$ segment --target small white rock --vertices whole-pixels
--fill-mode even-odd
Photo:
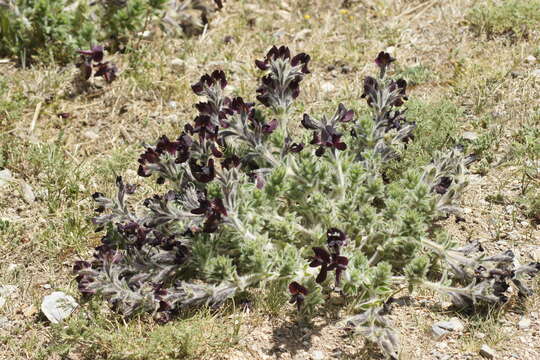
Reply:
[[[53,292],[51,295],[45,296],[42,302],[41,306],[41,310],[43,313],[51,323],[58,323],[69,317],[78,305],[74,298],[62,292]]]
[[[184,71],[186,67],[185,61],[181,59],[177,58],[170,60],[170,65],[173,70],[180,71]]]
[[[7,270],[8,273],[12,272],[17,269],[17,267],[20,265],[13,263],[12,263],[8,265]]]
[[[525,62],[530,63],[535,63],[537,60],[535,56],[531,55],[530,55],[525,58]]]
[[[93,140],[95,140],[99,138],[99,135],[93,131],[91,130],[86,130],[83,135],[87,138]]]
[[[478,134],[475,132],[467,131],[462,133],[462,138],[466,140],[473,141],[477,139],[478,139]]]
[[[534,261],[539,261],[540,263],[540,248],[536,248],[531,251],[531,256]]]
[[[8,298],[12,296],[17,290],[17,286],[13,285],[2,285],[4,286],[0,286],[0,308],[2,308],[5,304]]]
[[[325,82],[321,84],[321,90],[325,92],[330,92],[334,90],[335,90],[335,86],[331,83],[329,82]]]
[[[540,69],[537,69],[531,72],[532,76],[539,78],[540,78]]]
[[[8,297],[15,293],[17,289],[17,286],[13,285],[4,285],[0,286],[0,296]]]
[[[137,35],[141,38],[147,40],[148,40],[152,39],[154,34],[153,33],[152,31],[146,30],[146,31],[138,33]]]
[[[449,333],[449,331],[442,328],[434,324],[433,326],[432,324],[431,332],[432,336],[435,340],[439,340],[441,339]]]
[[[527,318],[523,318],[518,322],[518,326],[521,330],[525,330],[529,328],[531,324],[531,320]]]
[[[483,344],[479,352],[482,357],[489,359],[494,359],[496,352],[486,344]]]
[[[23,181],[22,180],[20,184],[21,188],[21,193],[23,198],[26,203],[31,204],[36,201],[36,197],[31,186],[27,183]]]
[[[0,170],[0,187],[6,186],[7,184],[13,180],[12,174],[10,170],[8,169],[2,169],[4,170]]]
[[[311,357],[312,360],[323,360],[325,359],[325,355],[322,351],[318,350],[316,350],[312,352]]]
[[[454,317],[447,321],[442,321],[438,322],[434,325],[439,327],[445,330],[458,332],[464,330],[464,325],[458,318]]]

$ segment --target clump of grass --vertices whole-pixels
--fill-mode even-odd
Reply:
[[[242,323],[238,316],[229,321],[216,321],[215,316],[208,308],[203,308],[188,318],[162,326],[157,326],[149,321],[143,316],[129,323],[125,323],[118,317],[113,317],[96,303],[92,301],[88,304],[93,310],[93,315],[80,314],[73,317],[61,327],[55,327],[52,332],[52,338],[47,349],[40,354],[44,359],[53,354],[64,356],[77,354],[82,359],[202,359],[205,353],[223,352],[237,342]],[[88,349],[94,350],[89,353]]]
[[[422,64],[420,64],[409,67],[402,68],[398,70],[398,76],[403,78],[407,81],[409,86],[416,86],[428,82],[434,75],[430,69]]]
[[[488,39],[492,39],[499,36],[506,36],[515,39],[519,39],[528,38],[532,31],[540,25],[540,1],[536,0],[512,0],[508,1],[498,2],[491,1],[486,5],[478,5],[472,8],[466,16],[466,21],[470,29],[478,36],[485,34]]]
[[[459,118],[463,115],[462,109],[457,105],[446,100],[437,101],[432,103],[426,103],[412,99],[408,104],[408,117],[417,124],[415,140],[407,145],[399,161],[393,161],[390,165],[387,174],[390,178],[398,177],[405,172],[407,168],[418,166],[423,163],[429,162],[430,158],[435,151],[446,148],[447,149],[454,147],[458,141]]]
[[[529,191],[520,201],[523,206],[525,210],[525,215],[530,218],[535,222],[540,224],[540,189],[535,191]]]

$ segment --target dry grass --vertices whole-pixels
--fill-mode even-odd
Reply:
[[[538,190],[539,178],[522,178],[530,152],[516,152],[513,137],[519,129],[540,127],[540,80],[532,72],[540,68],[539,60],[524,60],[533,54],[540,59],[540,36],[537,23],[521,38],[470,30],[466,19],[472,6],[497,6],[472,0],[384,1],[307,1],[229,0],[204,36],[182,39],[167,39],[157,34],[152,41],[142,41],[140,51],[112,57],[123,72],[113,84],[70,98],[73,68],[37,67],[25,71],[0,62],[0,168],[10,169],[16,181],[0,188],[0,285],[17,285],[18,291],[0,310],[0,359],[307,359],[319,350],[328,358],[351,359],[377,359],[377,351],[363,344],[363,340],[344,338],[333,318],[317,318],[312,328],[297,326],[292,309],[283,305],[282,297],[267,291],[250,294],[253,305],[249,312],[232,305],[216,313],[202,310],[161,327],[143,317],[124,322],[99,301],[84,303],[66,323],[52,327],[38,313],[42,297],[56,289],[78,296],[70,271],[74,259],[86,256],[98,239],[87,220],[92,213],[91,192],[111,190],[116,173],[140,184],[144,194],[152,191],[155,185],[142,183],[134,172],[141,142],[152,142],[161,134],[175,135],[194,114],[190,85],[206,72],[219,68],[228,73],[234,92],[240,95],[252,94],[257,76],[252,62],[274,44],[283,44],[312,55],[311,75],[304,81],[301,100],[307,112],[328,109],[340,102],[361,109],[362,78],[371,68],[369,63],[379,50],[389,49],[398,57],[399,71],[413,83],[411,111],[424,135],[407,156],[408,165],[428,158],[431,151],[460,140],[464,131],[475,132],[481,138],[471,146],[483,152],[483,159],[474,169],[471,185],[463,201],[466,222],[457,224],[450,218],[445,225],[458,240],[480,239],[489,251],[510,247],[520,255],[523,263],[539,252],[540,232],[538,225],[526,217],[520,201],[523,197],[523,180]],[[431,294],[414,294],[409,305],[397,307],[392,316],[403,337],[403,359],[435,359],[438,353],[465,359],[478,357],[478,349],[485,342],[498,351],[498,359],[540,359],[540,296],[476,315],[459,314],[466,325],[465,332],[437,343],[428,336],[432,322],[457,315],[437,306]],[[20,181],[30,184],[37,201],[28,203],[20,193]],[[519,330],[516,324],[523,315],[533,320],[529,330]],[[184,59],[184,66],[174,68],[169,64],[173,58]],[[72,114],[67,120],[57,116],[58,112]]]

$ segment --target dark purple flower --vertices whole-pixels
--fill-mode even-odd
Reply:
[[[96,62],[100,62],[103,60],[104,54],[104,50],[103,46],[99,45],[94,45],[91,50],[78,50],[77,52],[88,57],[92,60]]]
[[[183,134],[175,141],[170,141],[167,136],[163,135],[158,141],[155,148],[147,148],[145,152],[139,157],[138,161],[140,165],[138,171],[138,176],[147,177],[151,175],[151,171],[149,169],[149,165],[154,164],[159,164],[162,160],[162,155],[167,155],[175,160],[173,161],[178,164],[186,162],[189,158],[190,154],[190,146],[193,144],[191,139],[187,134]]]
[[[227,82],[224,72],[220,70],[216,70],[210,74],[210,75],[206,74],[202,76],[198,82],[192,86],[192,90],[198,95],[205,95],[206,89],[211,87],[218,86],[222,89],[226,88]]]
[[[305,74],[311,73],[310,72],[308,68],[308,64],[310,60],[310,56],[304,53],[300,53],[293,57],[291,61],[291,65],[294,67],[300,64],[302,64],[302,66],[301,71]]]
[[[342,151],[346,149],[347,145],[341,141],[342,134],[338,133],[336,129],[332,125],[327,125],[318,132],[314,132],[312,141],[310,143],[314,145],[320,145],[315,154],[320,157],[324,154],[326,148],[334,148]]]
[[[271,133],[277,128],[278,124],[278,123],[277,119],[273,119],[273,120],[268,123],[269,124],[264,124],[262,127],[262,132],[266,134],[270,134]]]
[[[268,69],[269,67],[268,63],[266,61],[262,60],[255,60],[255,63],[256,65],[259,69],[264,71]]]
[[[112,64],[108,62],[104,62],[106,63],[100,63],[96,65],[97,69],[98,70],[94,73],[94,77],[102,77],[109,83],[110,83],[116,79],[118,70],[115,64]]]
[[[453,181],[451,177],[448,177],[444,176],[446,177],[441,177],[441,178],[438,184],[433,187],[432,191],[436,192],[436,193],[441,195],[445,194],[448,190]]]
[[[311,258],[310,267],[322,267],[316,279],[316,283],[321,283],[325,281],[327,277],[328,267],[330,263],[331,259],[330,254],[323,248],[317,247],[312,248],[315,255]]]
[[[207,183],[211,181],[215,178],[215,172],[214,161],[213,159],[209,159],[206,165],[203,166],[199,165],[197,159],[190,159],[189,164],[191,172],[194,178],[198,181],[203,183]]]
[[[77,276],[76,280],[78,284],[78,290],[84,295],[89,296],[87,295],[92,295],[96,293],[96,289],[91,289],[90,287],[95,280],[93,277],[89,276]]]
[[[201,139],[216,139],[218,131],[218,127],[212,123],[210,116],[206,115],[200,115],[195,118],[194,123],[195,127],[186,127],[186,130],[190,129],[192,133],[198,133]]]
[[[237,97],[233,99],[232,100],[228,108],[232,114],[236,113],[251,118],[254,116],[254,103],[245,103],[242,97]]]
[[[380,52],[375,60],[376,65],[382,69],[385,68],[391,63],[397,59],[391,57],[389,53],[384,52]]]
[[[296,304],[297,306],[298,311],[300,311],[302,306],[304,302],[305,296],[308,296],[308,292],[307,288],[306,288],[295,281],[293,281],[293,282],[289,284],[289,290],[291,295],[291,299],[288,301],[292,304]]]
[[[391,105],[398,107],[404,104],[403,100],[407,100],[406,91],[407,84],[406,80],[402,79],[398,79],[396,82],[392,81],[389,86],[390,91],[395,93],[395,98]]]
[[[334,250],[333,253],[339,254],[339,248],[345,245],[347,239],[346,234],[342,231],[336,228],[330,228],[327,232],[327,242],[329,247]]]
[[[301,152],[304,148],[304,144],[302,143],[292,143],[289,147],[289,149],[288,150],[293,153],[297,153]]]
[[[85,261],[76,261],[73,268],[73,272],[76,273],[77,273],[84,269],[88,269],[91,268],[91,264],[89,262]]]
[[[332,255],[332,262],[328,267],[328,271],[334,270],[335,272],[335,283],[336,287],[339,287],[342,272],[346,270],[348,263],[348,258],[344,256],[334,255]]]
[[[308,114],[304,114],[303,117],[303,119],[301,121],[302,126],[307,129],[312,130],[318,130],[319,128],[315,122],[310,118]]]
[[[347,110],[344,105],[341,102],[338,107],[337,116],[337,121],[340,122],[345,123],[350,122],[353,120],[354,116],[354,111],[352,110]]]
[[[226,169],[230,169],[235,168],[240,166],[241,162],[240,158],[238,156],[234,155],[233,155],[226,158],[225,159],[225,160],[221,162],[222,167]]]
[[[259,172],[253,174],[254,179],[257,189],[262,189],[266,183],[266,182],[263,175]]]
[[[375,78],[368,76],[366,76],[364,80],[363,93],[361,96],[362,98],[366,98],[368,105],[368,106],[372,106],[373,101],[378,98],[378,94],[379,86],[378,82]]]
[[[313,247],[314,256],[310,258],[311,261],[309,265],[311,267],[322,267],[316,279],[317,284],[326,281],[328,271],[335,271],[336,280],[335,281],[336,286],[339,286],[342,272],[345,270],[348,264],[348,258],[344,256],[339,256],[339,249],[334,242],[336,240],[332,240],[333,247],[331,245],[332,253],[330,253],[325,249],[321,247]],[[330,229],[329,232],[333,231],[338,229]],[[336,234],[332,234],[333,239]],[[346,240],[337,240],[343,242]],[[329,244],[331,244],[329,236]]]

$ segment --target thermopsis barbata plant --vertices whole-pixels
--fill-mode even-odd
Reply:
[[[415,124],[405,119],[406,81],[388,78],[388,69],[394,60],[388,53],[380,53],[375,61],[380,71],[377,77],[365,77],[363,95],[371,111],[371,117],[359,120],[354,111],[340,104],[333,115],[292,117],[290,110],[299,94],[301,81],[308,73],[309,54],[292,55],[287,47],[273,47],[257,65],[264,73],[256,97],[267,109],[261,109],[239,97],[227,97],[225,73],[217,70],[201,78],[191,89],[205,100],[195,105],[200,113],[174,141],[163,135],[154,146],[147,146],[139,159],[139,176],[153,178],[167,190],[146,200],[141,207],[131,207],[126,199],[137,188],[117,178],[118,194],[111,198],[97,192],[93,195],[99,214],[93,221],[98,228],[106,232],[91,261],[78,261],[74,266],[80,291],[85,295],[100,294],[118,311],[128,316],[140,311],[151,312],[158,321],[167,321],[182,308],[201,305],[217,306],[246,288],[274,284],[289,292],[301,316],[309,317],[322,308],[331,292],[340,295],[358,314],[345,321],[346,327],[377,343],[388,357],[398,357],[400,338],[384,315],[383,306],[398,289],[406,287],[411,291],[419,287],[431,289],[462,307],[482,302],[498,304],[508,301],[506,290],[513,284],[523,296],[530,292],[521,279],[538,271],[540,264],[516,265],[511,251],[492,257],[484,256],[478,243],[459,248],[433,225],[442,215],[456,209],[453,203],[466,185],[464,156],[456,149],[435,155],[432,163],[419,170],[411,169],[398,181],[388,183],[383,177],[386,162],[399,158],[400,152],[413,138]],[[297,123],[306,129],[293,135],[292,129]]]

